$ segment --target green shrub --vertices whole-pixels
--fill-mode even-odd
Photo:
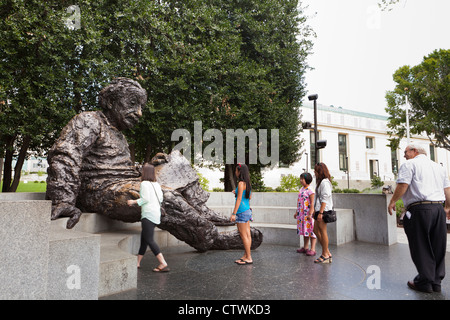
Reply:
[[[199,182],[203,190],[208,191],[209,189],[209,180],[205,178],[202,174],[197,172],[197,174],[199,178]]]
[[[281,189],[285,192],[295,192],[299,190],[301,186],[300,179],[301,178],[291,174],[284,176],[281,179],[281,186],[280,184]]]
[[[404,206],[404,204],[402,200],[403,199],[401,199],[396,202],[396,214],[397,216],[401,216],[402,213],[406,210]]]
[[[355,188],[351,189],[343,189],[343,193],[359,193],[361,192],[357,189],[353,189]]]
[[[385,184],[384,183],[379,176],[374,176],[371,180],[371,187],[374,189],[381,187]]]
[[[347,189],[349,188],[344,189],[334,188],[333,191],[333,193],[359,193],[361,192],[357,189]]]

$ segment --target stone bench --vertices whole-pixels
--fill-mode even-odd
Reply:
[[[267,206],[251,206],[253,213],[253,221],[256,222],[266,223],[283,224],[296,224],[296,220],[294,219],[294,215],[296,211],[295,207],[268,206]],[[209,208],[216,212],[221,214],[225,216],[230,216],[235,206],[229,205],[222,205],[220,206],[210,205]]]
[[[288,207],[270,206],[266,207],[252,206],[253,214],[253,221],[250,225],[260,230],[263,234],[263,243],[283,245],[291,245],[296,246],[303,243],[303,237],[298,237],[297,232],[296,219],[293,218],[296,211],[296,207]],[[339,245],[355,240],[355,232],[353,214],[353,210],[349,209],[336,209],[337,213],[337,222],[328,224],[327,228],[330,244]],[[210,208],[216,212],[226,215],[230,215],[234,207],[232,206],[210,206]]]
[[[94,213],[83,213],[77,225],[71,230],[65,230],[69,233],[74,232],[90,233],[101,237],[99,263],[98,297],[101,297],[133,289],[137,287],[137,260],[136,256],[138,252],[140,244],[141,226],[140,222],[134,223],[127,223],[110,219],[102,215]],[[161,247],[178,246],[183,245],[188,246],[183,242],[178,240],[169,233],[157,228],[155,230],[155,240]],[[60,229],[65,229],[68,218],[63,218],[51,222],[58,225]]]
[[[387,211],[387,207],[392,195],[378,194],[341,194],[337,193],[333,195],[334,208],[346,208],[352,211],[353,224],[349,222],[350,214],[346,214],[340,219],[343,224],[339,222],[335,224],[336,230],[336,243],[343,243],[354,240],[377,244],[390,245],[397,243],[397,224],[395,215],[389,215]],[[262,220],[268,220],[274,223],[292,224],[291,216],[293,220],[293,211],[297,203],[298,192],[252,192],[251,206],[255,213],[255,222],[267,222]],[[211,208],[216,208],[227,215],[230,215],[235,201],[234,193],[229,192],[211,192],[207,205]],[[265,210],[271,210],[274,208],[281,208],[274,210],[282,213],[276,216],[266,215]],[[329,224],[329,236],[332,235],[332,229],[334,224]],[[258,208],[262,209],[258,215]]]
[[[98,276],[97,287],[97,297],[101,297],[133,289],[137,287],[137,258],[128,249],[127,243],[134,243],[140,235],[140,231],[132,224],[128,224],[124,230],[116,230],[115,226],[121,228],[122,222],[114,221],[97,214],[87,213],[82,215],[79,222],[73,229],[69,230],[65,229],[68,218],[62,218],[51,222],[61,233],[82,233],[91,234],[100,238],[99,245],[98,268],[97,272]]]
[[[101,251],[101,236],[83,232],[63,229],[52,221],[50,226],[48,271],[47,294],[47,299],[52,300],[93,300],[98,299],[100,278],[99,273]]]

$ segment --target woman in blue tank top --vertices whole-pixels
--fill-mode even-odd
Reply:
[[[234,191],[236,198],[235,206],[231,217],[231,221],[235,221],[243,243],[245,252],[242,258],[235,261],[236,264],[243,265],[252,264],[253,262],[251,255],[251,244],[252,240],[251,238],[250,221],[252,217],[252,212],[250,208],[251,190],[250,176],[248,166],[244,164],[238,164],[235,173],[239,181],[238,186]]]

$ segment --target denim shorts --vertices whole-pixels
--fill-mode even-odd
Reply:
[[[239,213],[236,214],[236,223],[245,223],[251,220],[252,216],[252,212],[250,209],[243,212]]]

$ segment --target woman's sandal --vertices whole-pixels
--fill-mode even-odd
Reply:
[[[253,261],[249,262],[250,261],[246,261],[241,258],[241,259],[235,261],[236,264],[241,265],[246,265],[253,264]]]
[[[166,266],[162,268],[158,267],[155,268],[154,267],[153,272],[169,272],[170,270],[170,269],[166,264]]]
[[[331,256],[327,258],[323,257],[323,255],[322,255],[313,262],[315,263],[330,263],[332,262],[332,258]]]

